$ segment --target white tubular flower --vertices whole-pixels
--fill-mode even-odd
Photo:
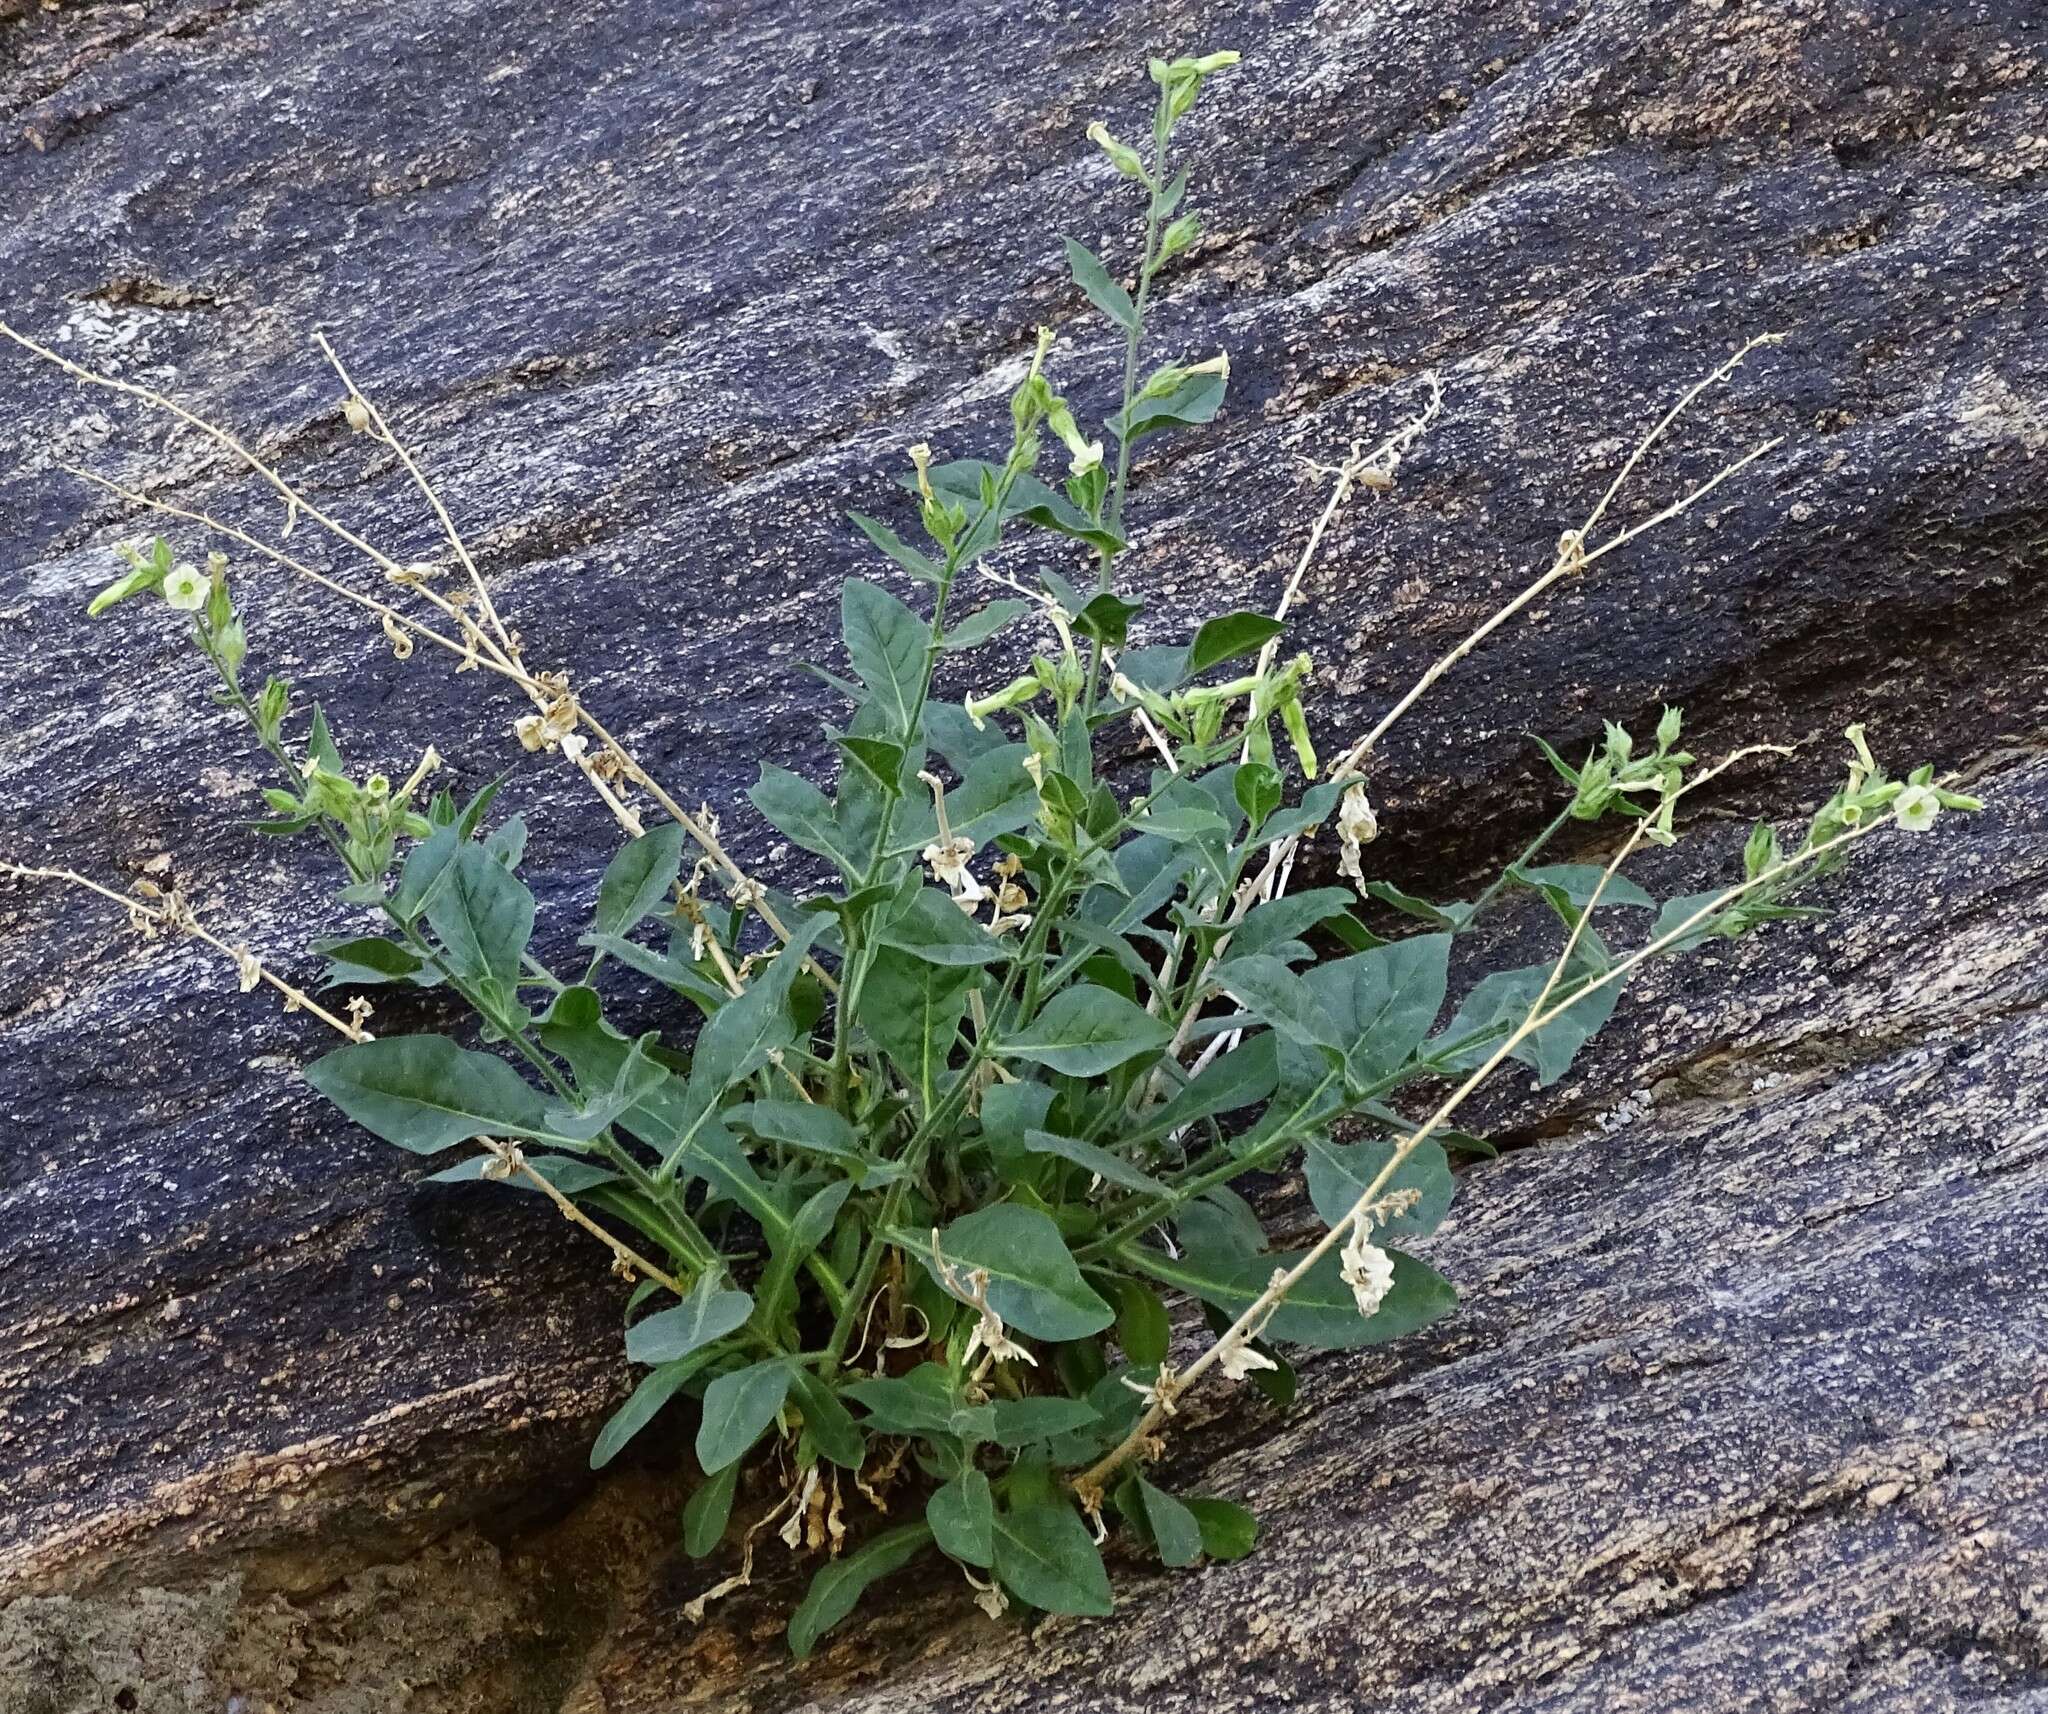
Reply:
[[[934,880],[947,887],[957,902],[970,911],[988,895],[986,888],[971,874],[968,865],[977,848],[975,842],[961,835],[924,846],[921,855]]]
[[[1001,1318],[988,1304],[989,1273],[978,1267],[964,1274],[944,1257],[938,1246],[938,1234],[935,1229],[932,1236],[933,1259],[942,1289],[958,1301],[979,1311],[979,1319],[966,1347],[965,1360],[971,1362],[976,1347],[985,1349],[995,1361],[1020,1360],[1036,1367],[1036,1359],[1030,1352],[1010,1339]]]
[[[1356,1226],[1342,1252],[1341,1278],[1352,1289],[1360,1315],[1369,1319],[1379,1310],[1392,1286],[1394,1273],[1392,1257],[1371,1242],[1365,1227]]]
[[[1277,1369],[1278,1364],[1247,1342],[1237,1342],[1227,1347],[1219,1357],[1218,1368],[1227,1380],[1240,1382],[1246,1380],[1253,1371],[1272,1371]]]
[[[1909,785],[1901,790],[1893,805],[1898,824],[1902,829],[1913,832],[1925,832],[1931,828],[1941,809],[1939,798],[1933,789],[1927,786]]]
[[[205,603],[210,585],[206,576],[189,562],[179,562],[167,575],[161,587],[164,598],[173,609],[185,612],[197,612]]]
[[[1362,782],[1354,782],[1346,790],[1340,802],[1337,821],[1341,849],[1339,870],[1363,892],[1365,878],[1362,870],[1361,847],[1378,837],[1379,824]]]
[[[1157,1408],[1169,1416],[1177,1414],[1175,1402],[1181,1390],[1178,1375],[1169,1364],[1161,1364],[1155,1382],[1148,1384],[1137,1381],[1128,1376],[1122,1377],[1122,1384],[1138,1395],[1148,1408]]]
[[[818,1470],[815,1463],[805,1474],[790,1515],[778,1532],[779,1537],[792,1552],[798,1550],[804,1541],[805,1525],[812,1497],[819,1484]]]
[[[978,1345],[997,1361],[1021,1361],[1036,1368],[1036,1359],[1031,1352],[1010,1339],[1001,1318],[983,1302],[979,1319],[967,1349],[967,1358],[971,1361],[973,1351]]]
[[[972,1569],[962,1566],[962,1570],[967,1582],[976,1592],[973,1603],[991,1619],[1001,1619],[1008,1609],[1009,1602],[1006,1594],[999,1584],[993,1580],[985,1582],[976,1577]]]

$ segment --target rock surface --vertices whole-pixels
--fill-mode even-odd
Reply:
[[[1097,113],[1133,130],[1147,45],[1243,49],[1194,122],[1196,199],[1212,235],[1163,293],[1161,352],[1232,351],[1231,406],[1141,469],[1143,625],[1275,597],[1318,500],[1289,469],[1399,419],[1436,368],[1447,407],[1390,496],[1347,512],[1307,593],[1330,736],[1357,728],[1546,558],[1664,405],[1752,332],[1782,330],[1634,491],[1638,518],[1767,436],[1788,437],[1764,463],[1506,632],[1402,726],[1377,775],[1395,878],[1468,873],[1543,813],[1524,729],[1561,741],[1683,701],[1706,750],[1769,736],[1802,746],[1785,771],[1733,782],[1721,810],[1820,790],[1844,720],[1862,714],[1884,753],[1991,770],[1992,818],[1868,860],[1830,929],[1783,934],[1635,998],[1620,1038],[1544,1098],[1503,1097],[1492,1116],[1532,1147],[1479,1171],[1436,1259],[1468,1292],[1460,1318],[1385,1354],[1317,1364],[1287,1425],[1238,1416],[1186,1436],[1184,1472],[1259,1503],[1268,1545],[1249,1563],[1130,1590],[1118,1619],[997,1642],[951,1587],[924,1584],[801,1675],[776,1658],[787,1583],[765,1583],[692,1632],[675,1615],[706,1574],[667,1562],[664,1479],[643,1471],[586,1494],[582,1446],[620,1387],[615,1300],[582,1244],[534,1208],[410,1185],[404,1163],[315,1108],[293,1078],[312,1031],[253,1003],[197,948],[142,947],[76,897],[0,890],[0,1593],[0,1709],[217,1709],[234,1692],[294,1709],[1329,1706],[2048,1708],[2043,1527],[2042,914],[2043,536],[2048,533],[2048,25],[2031,1],[1118,6],[609,3],[558,16],[511,4],[174,0],[37,9],[0,0],[0,316],[225,418],[375,539],[428,552],[432,520],[350,435],[308,333],[323,327],[440,479],[538,660],[560,661],[677,790],[709,798],[756,856],[737,797],[759,756],[808,756],[820,707],[791,665],[830,653],[830,588],[863,561],[839,511],[883,508],[908,441],[978,453],[1035,321],[1059,325],[1062,384],[1104,398],[1114,355],[1063,281],[1058,232],[1127,257],[1128,201],[1079,133]],[[211,446],[11,354],[0,359],[0,856],[66,863],[119,885],[162,851],[212,920],[284,963],[336,914],[319,864],[246,834],[247,765],[164,625],[78,612],[134,521],[52,470],[76,462],[275,533],[284,520]],[[402,666],[328,598],[252,581],[256,651],[327,704],[350,752],[403,772],[428,735],[474,780],[505,765],[510,704],[421,656]],[[571,936],[603,858],[575,783],[529,764],[514,779],[547,923]]]

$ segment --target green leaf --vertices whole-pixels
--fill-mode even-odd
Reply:
[[[1176,1232],[1184,1248],[1242,1257],[1263,1254],[1268,1241],[1257,1213],[1243,1197],[1225,1185],[1212,1186],[1199,1199],[1180,1208],[1173,1216]]]
[[[881,1533],[853,1554],[827,1563],[814,1577],[805,1597],[789,1621],[788,1638],[792,1653],[799,1661],[809,1655],[819,1638],[850,1614],[869,1585],[906,1565],[933,1537],[928,1524],[918,1522],[900,1525]]]
[[[1283,801],[1283,783],[1276,769],[1261,762],[1246,762],[1237,769],[1233,778],[1233,795],[1251,825],[1255,827],[1266,820]]]
[[[1329,920],[1349,916],[1353,896],[1344,889],[1332,887],[1285,895],[1252,908],[1231,935],[1224,968],[1228,970],[1228,960],[1257,953],[1268,953],[1287,962],[1294,955],[1288,950],[1302,934]]]
[[[817,786],[788,770],[764,762],[757,783],[748,792],[749,801],[769,823],[800,847],[831,861],[851,884],[862,875],[865,858],[853,850],[853,843],[841,827],[836,806]]]
[[[712,1110],[727,1088],[761,1068],[776,1050],[793,1044],[798,1031],[788,1012],[789,993],[810,946],[829,919],[813,912],[793,925],[791,941],[756,975],[744,993],[729,1000],[712,1015],[699,1034],[682,1103],[681,1121],[686,1134]]]
[[[1002,513],[1005,520],[1018,517],[1044,528],[1084,542],[1098,551],[1120,552],[1126,544],[1115,530],[1096,521],[1038,479],[1027,474],[1014,479]],[[979,460],[964,459],[933,467],[928,474],[936,493],[976,511],[981,507],[983,477],[992,483],[998,479],[998,467]]]
[[[412,849],[401,868],[399,883],[391,896],[391,909],[398,918],[408,924],[416,921],[422,909],[446,879],[449,869],[468,836],[459,824],[452,822],[438,827],[433,834]]]
[[[483,843],[483,849],[506,870],[516,870],[523,857],[528,837],[528,827],[523,817],[515,814],[488,836]]]
[[[1189,676],[1188,664],[1191,651],[1185,646],[1156,645],[1130,650],[1120,658],[1119,665],[1125,677],[1140,688],[1166,694],[1178,689]]]
[[[970,1469],[934,1492],[927,1504],[926,1517],[934,1539],[942,1551],[964,1563],[985,1569],[994,1563],[994,1500],[988,1477],[979,1470]]]
[[[705,1558],[720,1545],[728,1525],[741,1465],[735,1462],[704,1480],[690,1495],[683,1508],[682,1517],[684,1550],[693,1558]]]
[[[864,772],[873,783],[890,797],[901,795],[901,777],[906,751],[901,743],[870,737],[840,735],[835,740],[837,747]]]
[[[1158,1052],[1172,1040],[1172,1031],[1166,1024],[1115,992],[1092,984],[1077,984],[1063,990],[1020,1032],[999,1043],[997,1051],[1005,1057],[1027,1059],[1071,1076],[1096,1077],[1143,1054]]]
[[[1247,1509],[1219,1498],[1204,1496],[1191,1496],[1183,1503],[1197,1521],[1204,1553],[1212,1559],[1225,1562],[1243,1559],[1253,1550],[1258,1530],[1256,1518]]]
[[[962,1406],[954,1398],[945,1364],[925,1361],[900,1377],[879,1377],[853,1382],[843,1392],[869,1412],[867,1424],[877,1432],[910,1435],[949,1435],[976,1441],[994,1437],[994,1414],[990,1405]]]
[[[588,1455],[591,1470],[603,1469],[660,1410],[701,1366],[693,1361],[677,1361],[663,1364],[641,1378],[631,1395],[603,1425]]]
[[[685,831],[679,824],[666,823],[626,844],[613,858],[600,882],[592,934],[624,936],[663,904],[669,891],[679,877]]]
[[[425,906],[426,919],[445,950],[448,962],[457,973],[468,979],[490,977],[506,983],[515,982],[534,926],[535,908],[532,892],[485,848],[471,844],[457,850],[439,884],[432,889]]]
[[[1163,396],[1135,400],[1128,415],[1120,411],[1105,425],[1120,439],[1132,445],[1146,436],[1172,426],[1202,424],[1213,420],[1222,404],[1227,386],[1223,376],[1207,372],[1189,375],[1176,389]]]
[[[1145,1523],[1164,1564],[1172,1569],[1191,1565],[1204,1551],[1203,1533],[1197,1516],[1187,1505],[1138,1475],[1133,1478]]]
[[[1258,650],[1268,641],[1285,633],[1285,624],[1265,614],[1248,611],[1237,611],[1206,620],[1197,632],[1189,653],[1187,671],[1190,676],[1198,675],[1223,662]]]
[[[974,966],[933,964],[917,954],[884,947],[874,956],[861,997],[859,1020],[863,1029],[879,1044],[928,1109],[954,1048],[976,977]]]
[[[1152,804],[1135,824],[1137,833],[1176,843],[1191,843],[1201,841],[1223,842],[1229,838],[1230,828],[1221,815],[1201,802],[1183,801]]]
[[[923,728],[928,742],[955,772],[964,776],[977,759],[993,751],[1006,747],[1007,740],[996,723],[987,722],[980,728],[975,727],[960,702],[928,702],[925,706]]]
[[[1618,1001],[1621,982],[1611,982],[1571,1000],[1570,996],[1605,967],[1589,931],[1582,935],[1566,973],[1544,1003],[1544,1011],[1561,1008],[1558,1016],[1515,1046],[1512,1057],[1535,1068],[1540,1086],[1547,1086],[1562,1076],[1585,1043],[1606,1023]],[[1554,964],[1548,962],[1490,975],[1474,986],[1440,1040],[1446,1048],[1472,1037],[1472,1044],[1444,1058],[1446,1070],[1470,1070],[1486,1062],[1527,1018],[1548,983]]]
[[[959,908],[950,895],[933,887],[922,887],[875,932],[876,944],[902,950],[927,963],[945,966],[977,965],[1010,961],[1015,950],[997,940]]]
[[[440,977],[428,969],[420,957],[398,943],[374,935],[318,942],[314,948],[330,961],[323,987],[401,982],[430,987],[438,982]]]
[[[926,583],[937,584],[943,580],[942,568],[922,553],[906,544],[885,524],[857,512],[849,512],[849,516],[873,544],[915,578]]]
[[[1264,1339],[1331,1349],[1351,1349],[1385,1342],[1421,1328],[1451,1312],[1457,1294],[1441,1276],[1403,1252],[1393,1249],[1394,1282],[1374,1315],[1361,1318],[1353,1292],[1342,1280],[1340,1258],[1334,1249],[1321,1258],[1281,1304],[1263,1332]],[[1191,1249],[1178,1259],[1142,1246],[1126,1243],[1115,1252],[1122,1261],[1169,1285],[1178,1287],[1236,1318],[1265,1291],[1276,1269],[1292,1269],[1303,1253],[1211,1254]]]
[[[1326,782],[1307,791],[1293,808],[1280,810],[1261,830],[1262,843],[1269,846],[1281,840],[1302,834],[1328,820],[1336,808],[1344,787],[1341,782]]]
[[[507,1062],[488,1054],[465,1050],[443,1037],[423,1035],[382,1038],[337,1049],[305,1068],[306,1079],[350,1118],[387,1142],[426,1156],[481,1135],[510,1132],[541,1137],[542,1099]]]
[[[1215,1059],[1149,1118],[1146,1131],[1165,1135],[1209,1116],[1238,1109],[1266,1099],[1278,1085],[1278,1040],[1267,1032],[1247,1037],[1238,1048]]]
[[[1344,1046],[1346,1076],[1356,1085],[1369,1085],[1386,1079],[1408,1062],[1425,1039],[1444,1003],[1451,938],[1448,934],[1417,935],[1306,969],[1298,979],[1336,1023]],[[1288,1056],[1282,1049],[1283,1078],[1289,1074]]]
[[[1104,265],[1089,249],[1069,237],[1064,240],[1067,259],[1074,279],[1092,304],[1113,322],[1127,332],[1137,332],[1139,325],[1139,316],[1130,295],[1107,271]]]
[[[923,700],[930,627],[891,593],[863,579],[846,579],[842,585],[842,632],[854,670],[869,692],[892,734],[904,737],[915,728]]]
[[[1169,1194],[1164,1184],[1108,1150],[1088,1142],[1035,1129],[1025,1133],[1024,1148],[1030,1153],[1061,1158],[1084,1168],[1104,1181],[1153,1196]]]
[[[846,1469],[859,1470],[866,1456],[866,1436],[831,1389],[812,1371],[799,1365],[790,1370],[796,1405],[802,1414],[805,1432],[819,1455]]]
[[[1597,890],[1601,908],[1613,906],[1648,909],[1656,909],[1656,901],[1637,884],[1619,873],[1608,876],[1604,865],[1578,864],[1557,864],[1533,867],[1511,866],[1507,872],[1516,883],[1545,893],[1563,917],[1565,903],[1575,908],[1566,919],[1568,926],[1575,926],[1577,913],[1582,912]]]
[[[1076,617],[1075,628],[1079,633],[1110,648],[1121,649],[1124,644],[1130,620],[1143,610],[1143,604],[1130,602],[1105,589],[1090,598]]]
[[[859,1137],[850,1121],[830,1107],[820,1103],[791,1100],[761,1100],[728,1108],[719,1116],[727,1124],[761,1138],[841,1162],[860,1163]]]
[[[315,702],[311,713],[307,744],[309,758],[324,771],[338,775],[346,775],[346,766],[334,742],[322,708]],[[475,829],[465,830],[464,837]]]
[[[1140,1368],[1156,1368],[1166,1360],[1171,1339],[1171,1325],[1167,1310],[1158,1294],[1141,1281],[1119,1278],[1115,1287],[1118,1306],[1116,1329],[1118,1343],[1130,1365]]]
[[[1016,619],[1033,608],[1034,602],[1007,598],[994,601],[947,630],[942,639],[941,647],[948,652],[964,651],[982,645]]]
[[[946,796],[948,821],[953,834],[981,844],[1030,826],[1037,813],[1037,792],[1022,765],[1027,746],[1006,744],[973,760],[965,772],[960,786]],[[936,835],[936,827],[927,821],[915,846],[899,847],[914,850]]]
[[[1101,1617],[1111,1612],[1111,1592],[1106,1572],[1091,1532],[1069,1501],[1050,1491],[1033,1495],[995,1515],[995,1571],[1010,1593],[1022,1602],[1048,1612]]]
[[[938,1241],[944,1259],[956,1270],[987,1270],[989,1304],[1010,1328],[1029,1336],[1054,1341],[1077,1339],[1104,1329],[1114,1318],[1111,1308],[1083,1279],[1056,1225],[1044,1212],[1018,1204],[1002,1203],[961,1216],[942,1229]],[[898,1230],[890,1238],[918,1257],[943,1286],[932,1255],[930,1234]]]
[[[1052,1396],[1034,1396],[1018,1399],[999,1398],[994,1401],[995,1429],[991,1438],[1006,1449],[1017,1449],[1097,1424],[1101,1414],[1085,1400]]]
[[[687,1299],[639,1320],[626,1333],[626,1351],[629,1362],[666,1365],[686,1357],[741,1328],[752,1312],[754,1302],[746,1291],[722,1288],[714,1273],[705,1272]]]
[[[699,1465],[706,1474],[713,1474],[742,1457],[776,1418],[789,1392],[793,1370],[785,1360],[771,1359],[720,1375],[709,1384],[704,1395],[702,1417],[695,1444]]]
[[[588,1143],[624,1115],[655,1100],[674,1079],[667,1066],[651,1057],[647,1049],[658,1044],[658,1034],[652,1033],[629,1044],[608,1086],[581,1093],[577,1101],[550,1104],[543,1114],[543,1125],[553,1135]]]
[[[1341,1053],[1346,1043],[1340,1020],[1331,1014],[1308,983],[1276,959],[1259,954],[1231,958],[1219,969],[1217,977],[1250,1011],[1288,1041],[1307,1049]]]
[[[1363,890],[1372,897],[1409,916],[1425,922],[1436,928],[1455,931],[1460,929],[1471,919],[1472,905],[1465,903],[1438,905],[1407,892],[1389,882],[1372,880],[1363,883]]]
[[[1379,1138],[1343,1146],[1318,1137],[1307,1146],[1305,1167],[1308,1192],[1319,1217],[1332,1226],[1342,1219],[1378,1177],[1397,1148],[1396,1142]],[[1418,1144],[1384,1187],[1384,1192],[1415,1191],[1420,1199],[1412,1210],[1377,1225],[1376,1233],[1391,1237],[1422,1237],[1432,1233],[1441,1222],[1455,1195],[1456,1184],[1441,1144],[1432,1137]]]

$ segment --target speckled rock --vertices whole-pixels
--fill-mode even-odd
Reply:
[[[2042,1697],[2038,1268],[2040,779],[2013,767],[2041,732],[2048,480],[2048,26],[2031,0],[1159,5],[606,4],[558,15],[512,4],[181,0],[37,7],[0,0],[0,316],[223,416],[376,539],[425,552],[431,524],[396,472],[349,436],[309,332],[323,327],[433,468],[537,660],[561,663],[678,791],[712,801],[751,856],[765,845],[737,798],[757,758],[812,755],[820,706],[793,663],[830,652],[829,588],[863,562],[841,508],[885,508],[906,443],[976,453],[1037,321],[1059,326],[1062,384],[1102,399],[1114,356],[1062,279],[1059,232],[1125,257],[1126,199],[1079,133],[1096,113],[1129,125],[1148,44],[1243,49],[1191,131],[1208,240],[1166,282],[1160,351],[1232,351],[1231,406],[1141,468],[1140,629],[1275,596],[1317,501],[1290,468],[1400,417],[1433,367],[1447,406],[1389,498],[1360,501],[1335,529],[1303,614],[1332,738],[1356,728],[1548,555],[1664,404],[1750,333],[1783,330],[1644,477],[1637,518],[1761,438],[1787,437],[1760,466],[1504,633],[1399,730],[1378,774],[1390,874],[1439,882],[1494,858],[1543,811],[1525,729],[1563,740],[1682,701],[1705,749],[1768,736],[1801,746],[1782,771],[1733,777],[1716,812],[1809,798],[1833,770],[1833,733],[1860,713],[1885,752],[1989,769],[2007,818],[1884,856],[1823,937],[1791,933],[1669,979],[1564,1086],[1496,1097],[1488,1116],[1533,1147],[1479,1173],[1443,1251],[1470,1307],[1429,1340],[1312,1370],[1301,1420],[1204,1427],[1180,1455],[1269,1512],[1268,1549],[1249,1564],[1132,1590],[1119,1619],[1002,1645],[931,1585],[794,1677],[768,1637],[789,1586],[765,1584],[700,1633],[675,1618],[702,1571],[667,1564],[647,1474],[585,1497],[582,1445],[620,1389],[615,1297],[581,1243],[534,1207],[411,1185],[408,1164],[319,1111],[294,1079],[312,1032],[252,1001],[197,947],[142,947],[76,898],[0,889],[0,1591],[0,1709],[219,1708],[230,1693],[297,1708],[961,1707],[1396,1706],[1923,1708]],[[0,853],[124,881],[161,852],[210,917],[286,964],[338,914],[316,856],[251,838],[248,764],[165,625],[78,612],[132,519],[53,471],[77,462],[275,533],[279,510],[206,443],[0,355]],[[471,780],[507,766],[510,703],[426,658],[401,665],[329,599],[251,575],[257,655],[327,703],[351,753],[403,771],[429,735]],[[573,780],[520,761],[544,933],[573,936],[609,838]]]

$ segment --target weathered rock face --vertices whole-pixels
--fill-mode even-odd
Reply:
[[[1332,737],[1363,723],[1549,554],[1663,406],[1749,333],[1784,330],[1635,491],[1640,517],[1763,437],[1788,437],[1764,463],[1504,633],[1402,727],[1377,776],[1394,876],[1461,874],[1507,849],[1542,804],[1522,730],[1579,743],[1599,720],[1685,702],[1705,750],[1768,736],[1803,748],[1766,786],[1738,778],[1721,807],[1795,798],[1833,773],[1833,732],[1860,713],[1885,753],[1991,769],[1992,817],[1870,859],[1840,918],[1666,979],[1580,1074],[1493,1115],[1532,1148],[1478,1172],[1436,1259],[1469,1293],[1459,1319],[1389,1352],[1315,1365],[1298,1421],[1235,1416],[1182,1439],[1184,1471],[1260,1505],[1268,1547],[1247,1564],[1130,1590],[1118,1620],[1001,1642],[938,1584],[792,1675],[771,1638],[788,1586],[763,1587],[693,1633],[675,1615],[706,1573],[669,1564],[653,1474],[579,1500],[583,1442],[620,1387],[615,1299],[581,1242],[523,1202],[410,1186],[404,1163],[317,1109],[294,1079],[311,1031],[253,1003],[198,948],[144,948],[76,898],[0,892],[0,1547],[0,1708],[218,1708],[231,1691],[300,1708],[1201,1706],[1914,1707],[2044,1696],[2040,1092],[2044,780],[2017,760],[2042,728],[2042,540],[2048,512],[2048,25],[2032,2],[1152,7],[609,5],[561,18],[520,6],[153,3],[0,10],[0,315],[225,418],[376,540],[427,552],[432,522],[389,464],[367,459],[307,338],[321,326],[431,465],[538,660],[560,661],[677,791],[709,798],[758,855],[738,794],[759,756],[808,756],[820,705],[789,666],[829,655],[834,581],[862,565],[839,509],[882,508],[905,442],[979,453],[1034,322],[1057,323],[1062,385],[1104,399],[1114,356],[1063,282],[1056,233],[1126,257],[1128,201],[1079,132],[1136,109],[1147,46],[1242,48],[1191,129],[1206,241],[1164,291],[1161,351],[1232,351],[1232,405],[1140,469],[1142,626],[1275,597],[1317,501],[1288,472],[1398,418],[1436,367],[1447,409],[1387,500],[1358,503],[1335,528],[1304,617]],[[0,853],[123,881],[161,851],[213,920],[286,960],[337,913],[316,855],[250,837],[247,761],[165,625],[79,614],[129,519],[52,470],[76,462],[275,533],[283,518],[215,449],[12,355],[0,362]],[[511,704],[421,656],[400,667],[331,599],[250,574],[257,656],[326,702],[350,752],[403,771],[428,735],[474,780],[505,766]],[[575,783],[528,765],[514,779],[547,921],[573,935],[609,837]]]

